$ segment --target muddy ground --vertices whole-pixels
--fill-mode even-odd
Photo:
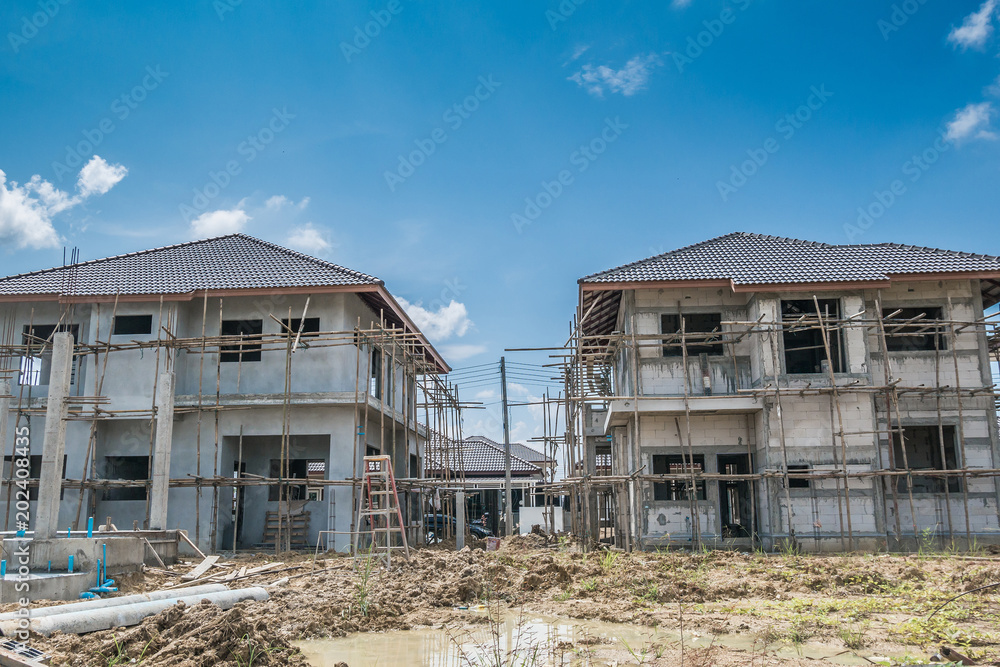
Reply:
[[[311,556],[282,554],[283,568],[300,567],[231,583],[232,587],[265,585],[280,580],[266,603],[246,602],[227,612],[205,602],[188,609],[172,608],[135,627],[80,636],[36,637],[31,644],[53,655],[52,665],[258,666],[307,664],[291,643],[296,640],[425,627],[444,627],[458,632],[487,618],[455,609],[484,602],[539,614],[633,624],[649,628],[649,643],[626,652],[615,646],[587,645],[561,647],[575,659],[618,660],[618,664],[707,665],[814,665],[827,662],[810,658],[817,650],[851,656],[864,665],[877,656],[893,657],[891,664],[922,664],[942,643],[954,647],[980,664],[1000,664],[1000,587],[971,593],[930,614],[953,596],[1000,580],[1000,557],[991,554],[902,556],[890,555],[828,556],[725,553],[581,553],[577,547],[531,535],[504,541],[499,553],[472,549],[456,552],[440,547],[413,552],[408,562],[398,559],[390,572],[378,567],[353,569],[350,560],[335,555],[321,556],[314,571]],[[178,580],[177,576],[148,573],[123,584],[122,594],[158,589]],[[720,638],[711,648],[683,649],[663,633],[676,632],[682,622],[686,633]],[[220,562],[256,566],[276,557],[240,555]],[[724,638],[735,635],[743,640],[741,648],[732,647]],[[173,568],[179,574],[191,568],[180,565]]]

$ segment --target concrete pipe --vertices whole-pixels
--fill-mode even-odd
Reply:
[[[211,584],[176,590],[163,590],[142,594],[138,594],[51,606],[39,608],[30,608],[30,618],[38,618],[55,615],[110,607],[141,602],[145,602],[225,591],[229,588],[221,584]],[[16,612],[0,613],[0,624],[6,621],[18,620],[22,617]]]
[[[29,620],[31,630],[47,637],[57,631],[66,633],[81,634],[120,627],[126,627],[138,624],[143,620],[173,606],[180,601],[190,607],[206,600],[224,609],[229,609],[239,602],[251,599],[259,601],[267,600],[269,596],[266,590],[260,587],[253,587],[205,594],[181,595],[171,598],[61,614]],[[0,625],[4,635],[10,636],[18,629],[20,621],[2,621]]]

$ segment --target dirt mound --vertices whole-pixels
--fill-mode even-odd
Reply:
[[[243,602],[226,611],[204,599],[200,604],[187,608],[182,602],[146,620],[140,625],[123,631],[107,631],[84,636],[56,635],[49,640],[54,655],[53,665],[127,664],[131,662],[169,667],[234,667],[251,664],[260,667],[307,664],[302,656],[263,620],[251,620],[247,613],[255,603]]]
[[[462,628],[487,621],[481,605],[495,605],[539,614],[677,629],[683,612],[685,628],[738,634],[766,646],[818,640],[837,647],[863,646],[871,651],[903,653],[945,641],[962,642],[976,652],[977,661],[1000,659],[1000,650],[979,648],[1000,640],[993,620],[1000,605],[1000,589],[985,589],[952,602],[930,625],[926,615],[956,594],[1000,580],[1000,559],[939,556],[789,556],[724,552],[688,553],[583,552],[571,541],[534,534],[504,539],[499,553],[468,548],[458,552],[437,548],[412,550],[409,560],[393,557],[391,569],[331,554],[319,561],[282,554],[283,566],[298,565],[300,570],[269,572],[234,586],[285,582],[271,588],[268,602],[244,602],[228,612],[204,603],[185,609],[176,606],[129,629],[77,637],[65,635],[33,640],[35,646],[56,655],[52,665],[135,664],[176,667],[306,664],[289,642],[295,640],[432,627]],[[123,593],[162,588],[177,577],[146,573],[146,579]],[[260,558],[237,558],[233,567],[259,564]],[[735,659],[715,662],[720,665],[748,664]],[[768,664],[800,664],[776,659]]]

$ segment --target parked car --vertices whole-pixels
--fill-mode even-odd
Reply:
[[[456,520],[454,516],[445,517],[440,513],[436,514],[428,514],[424,515],[424,524],[428,542],[437,542],[443,537],[446,520],[451,526],[451,531],[453,535],[456,530]],[[471,523],[467,523],[467,530],[473,536],[479,539],[492,536],[492,532],[483,526]]]

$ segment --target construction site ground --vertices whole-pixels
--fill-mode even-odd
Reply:
[[[536,614],[630,624],[649,632],[641,644],[591,640],[559,648],[567,664],[740,665],[814,665],[827,662],[817,654],[855,660],[855,664],[921,664],[944,643],[982,664],[1000,663],[1000,588],[994,587],[949,601],[953,596],[1000,581],[1000,554],[985,551],[970,555],[929,550],[919,555],[811,555],[720,552],[582,552],[576,543],[535,535],[504,539],[498,552],[485,552],[479,545],[456,552],[446,544],[411,551],[409,561],[396,557],[390,570],[333,554],[320,555],[314,564],[312,554],[238,554],[221,560],[222,568],[251,568],[279,561],[270,571],[230,582],[230,587],[273,585],[267,602],[243,602],[227,612],[207,603],[188,608],[173,607],[133,627],[78,636],[33,637],[32,645],[51,653],[53,665],[256,666],[309,664],[293,643],[301,640],[422,628],[446,628],[456,635],[489,622],[490,614],[472,610],[504,608],[508,615]],[[121,582],[122,594],[157,590],[176,583],[196,562],[169,567],[170,574],[154,569]],[[700,637],[697,649],[676,640],[682,624],[685,638]],[[516,659],[483,664],[547,664]],[[878,656],[891,657],[893,662],[878,662]]]

